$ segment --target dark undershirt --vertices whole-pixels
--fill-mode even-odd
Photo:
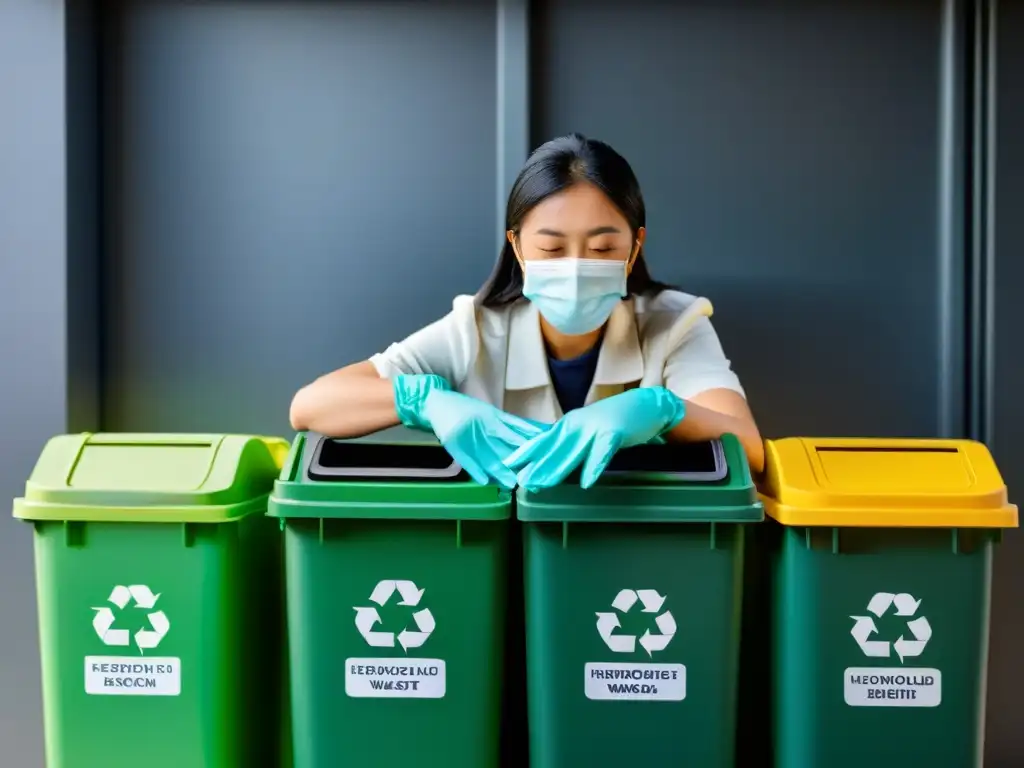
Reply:
[[[594,377],[600,351],[600,342],[590,350],[574,359],[558,360],[548,355],[548,365],[552,383],[563,413],[583,407]]]

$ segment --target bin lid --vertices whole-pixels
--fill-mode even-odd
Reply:
[[[652,444],[620,450],[595,485],[588,489],[579,487],[579,470],[553,488],[534,493],[520,487],[517,493],[517,515],[520,520],[530,522],[760,522],[763,518],[763,512],[742,446],[734,435],[729,434],[708,442]]]
[[[796,526],[990,528],[1018,527],[1017,506],[1008,503],[1006,486],[987,447],[977,441],[933,439],[853,439],[793,437],[766,442],[766,469],[761,488],[767,514],[782,524]]]
[[[26,484],[24,496],[14,500],[14,517],[26,520],[145,522],[227,522],[262,510],[288,449],[288,442],[279,438],[239,435],[185,434],[84,433],[56,436],[47,442]]]
[[[510,517],[511,494],[497,486],[477,484],[453,459],[433,435],[400,427],[353,439],[339,439],[312,432],[297,434],[275,486],[268,507],[268,515],[289,519],[301,518],[498,520]]]

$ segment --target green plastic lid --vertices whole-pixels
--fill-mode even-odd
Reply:
[[[401,428],[395,428],[361,438],[344,440],[313,433],[301,433],[296,436],[270,499],[268,514],[278,518],[330,519],[334,518],[375,519],[400,519],[501,520],[510,517],[511,494],[493,485],[479,485],[472,480],[432,435]]]
[[[584,490],[579,485],[579,472],[574,473],[559,486],[536,493],[520,488],[517,493],[517,516],[524,522],[686,522],[690,523],[727,522],[762,522],[764,515],[742,446],[734,435],[725,435],[720,440],[684,444],[646,445],[619,451],[594,487]]]
[[[14,500],[14,518],[36,521],[193,522],[212,523],[227,522],[263,510],[289,444],[283,439],[241,435],[84,433],[54,437],[46,444],[26,485],[24,497]]]

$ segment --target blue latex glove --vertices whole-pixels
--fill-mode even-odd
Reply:
[[[433,432],[448,452],[477,483],[488,484],[492,479],[510,491],[516,484],[516,474],[502,462],[505,458],[529,439],[542,433],[545,426],[506,413],[484,402],[453,391],[443,378],[431,375],[399,375],[392,380],[397,414],[405,426]]]
[[[618,450],[655,441],[682,421],[685,414],[684,401],[663,387],[644,387],[630,390],[569,412],[549,430],[531,439],[506,458],[505,465],[518,471],[518,485],[532,492],[557,485],[583,462],[580,483],[583,488],[589,488],[597,481]]]

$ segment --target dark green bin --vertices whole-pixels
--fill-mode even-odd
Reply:
[[[781,768],[897,768],[917,764],[950,768],[982,768],[983,758],[992,558],[1004,528],[1017,527],[1017,512],[987,448],[969,440],[837,439],[788,438],[768,442],[764,503],[771,520],[763,527],[773,590],[771,702],[764,707],[773,713],[774,766]]]
[[[297,436],[270,500],[269,514],[280,518],[285,540],[291,691],[295,768],[496,768],[499,760],[503,654],[506,607],[507,530],[512,494],[472,482],[438,443],[423,435],[399,429],[348,442],[305,433]]]
[[[737,681],[745,528],[764,519],[742,447],[733,435],[716,442],[684,445],[645,446],[622,451],[596,486],[584,491],[572,477],[561,486],[539,493],[518,491],[518,517],[523,522],[530,759],[532,768],[642,764],[726,768],[734,765],[737,706]]]

